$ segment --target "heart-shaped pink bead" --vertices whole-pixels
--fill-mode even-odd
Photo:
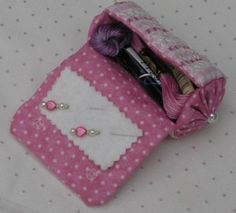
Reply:
[[[81,137],[85,136],[87,133],[87,129],[86,129],[83,127],[77,127],[75,130],[75,132],[76,136]]]
[[[49,111],[52,111],[56,109],[57,107],[57,106],[56,102],[55,102],[51,100],[49,100],[48,102],[47,100],[46,107]]]

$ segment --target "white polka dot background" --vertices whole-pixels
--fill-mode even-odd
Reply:
[[[135,1],[158,19],[160,23],[202,54],[208,55],[209,59],[225,73],[228,78],[226,95],[219,111],[220,116],[218,122],[198,133],[178,141],[170,139],[163,142],[119,192],[112,201],[101,207],[88,207],[74,194],[62,184],[50,173],[18,142],[9,134],[9,128],[12,117],[19,106],[25,101],[31,97],[44,80],[49,72],[53,69],[63,60],[79,49],[86,41],[88,29],[93,17],[114,1],[110,0],[101,0],[97,1],[89,0],[45,0],[41,1],[27,0],[0,0],[0,162],[0,212],[25,213],[61,213],[118,212],[126,213],[130,212],[165,213],[210,213],[236,213],[236,135],[235,131],[236,119],[236,74],[235,70],[236,58],[236,31],[235,24],[236,0],[177,0],[155,0]]]

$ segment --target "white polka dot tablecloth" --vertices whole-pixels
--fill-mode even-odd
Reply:
[[[9,1],[5,0],[0,0],[0,213],[97,213],[101,212],[126,213],[130,212],[161,213],[210,213],[232,213],[236,212],[236,135],[235,131],[236,119],[236,74],[235,70],[236,58],[236,30],[234,21],[236,17],[236,0],[230,0],[180,0],[176,1],[170,0],[136,0],[142,7],[159,20],[159,22],[202,54],[207,55],[211,61],[225,73],[228,78],[226,94],[220,109],[218,122],[197,133],[178,141],[170,139],[164,141],[152,154],[143,165],[119,192],[113,200],[104,206],[96,207],[88,207],[74,194],[62,184],[8,132],[12,117],[19,106],[31,97],[44,80],[49,72],[53,69],[63,60],[78,50],[86,41],[88,29],[93,18],[114,1],[110,0],[101,0],[97,1],[89,0],[46,0],[42,1],[26,0]]]

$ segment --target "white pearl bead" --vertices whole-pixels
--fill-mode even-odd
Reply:
[[[64,103],[60,103],[58,106],[59,109],[64,109]]]
[[[212,113],[209,115],[208,122],[208,123],[212,124],[216,122],[218,118],[218,114],[216,113]]]
[[[42,102],[41,105],[42,107],[46,107],[46,102]]]
[[[89,130],[88,131],[88,135],[91,136],[95,136],[100,134],[100,131],[99,130],[91,129]]]
[[[69,108],[69,105],[64,103],[60,103],[58,106],[58,107],[60,110],[64,110]]]

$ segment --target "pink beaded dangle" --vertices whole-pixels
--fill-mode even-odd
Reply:
[[[64,110],[69,109],[69,105],[64,103],[59,103],[59,104],[52,100],[47,100],[49,101],[43,101],[41,105],[41,106],[49,111],[53,111],[58,109],[60,110]]]
[[[71,133],[76,136],[79,137],[83,137],[87,135],[90,136],[95,136],[100,134],[102,133],[98,130],[94,129],[88,129],[88,131],[85,127],[79,126],[80,127],[73,128],[71,129]]]

